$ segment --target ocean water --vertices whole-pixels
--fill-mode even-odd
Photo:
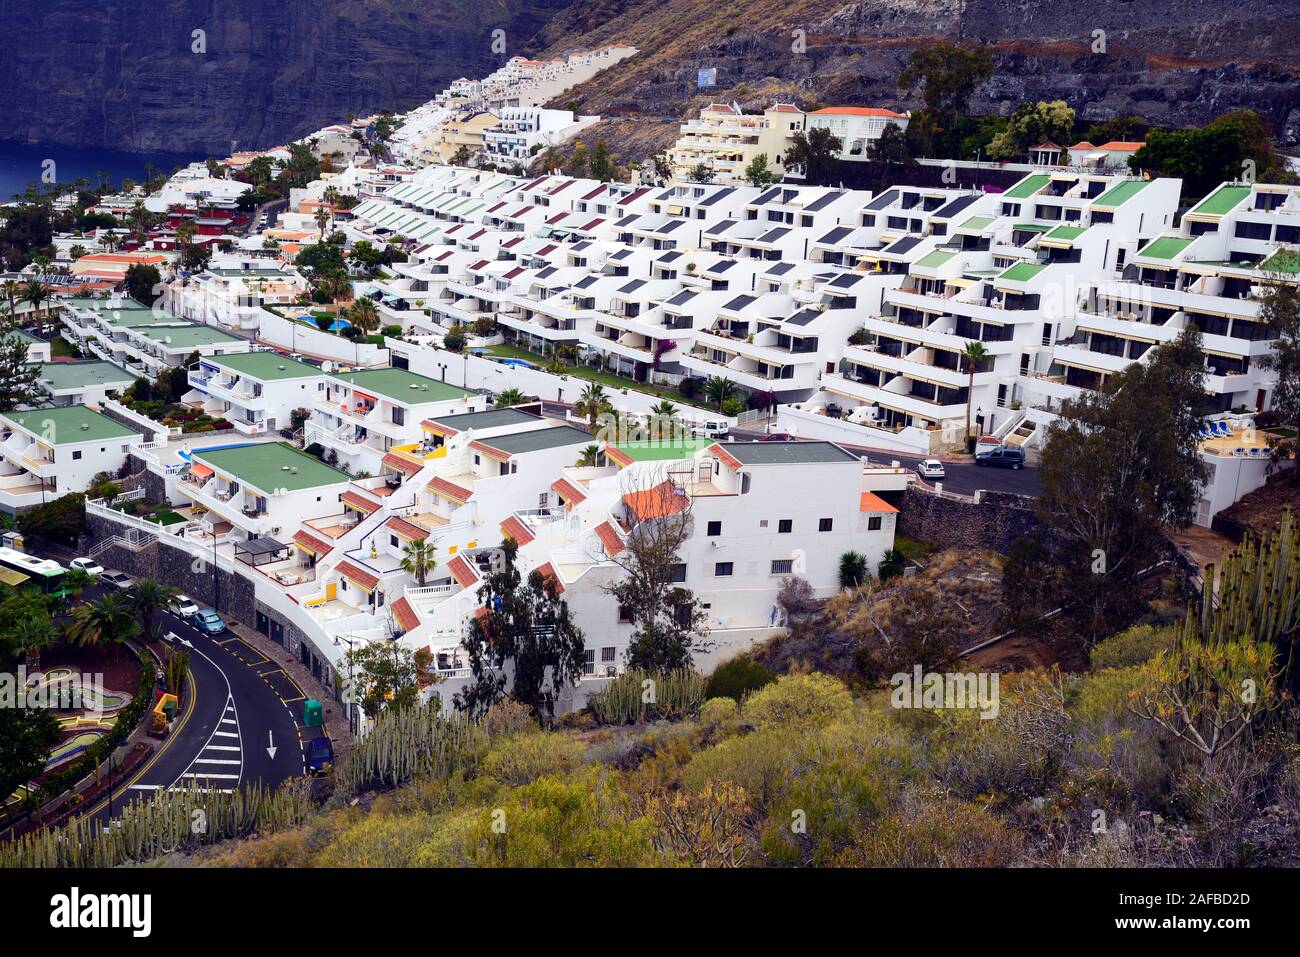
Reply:
[[[147,162],[169,174],[175,165],[183,166],[206,157],[197,155],[162,153],[134,153],[58,146],[21,144],[0,141],[0,202],[7,202],[16,194],[23,192],[29,183],[41,181],[45,170],[50,168],[55,182],[70,183],[83,176],[97,184],[97,172],[106,172],[115,188],[125,178],[144,181]]]

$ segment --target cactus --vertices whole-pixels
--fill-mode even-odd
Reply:
[[[443,718],[439,705],[420,704],[414,707],[382,711],[371,728],[354,746],[338,777],[339,785],[351,794],[373,787],[394,787],[418,777],[430,776],[445,777],[470,765],[485,748],[487,735],[480,725],[459,714]]]
[[[704,700],[707,679],[692,669],[684,668],[660,674],[655,674],[637,669],[629,670],[611,682],[602,690],[591,695],[587,704],[602,724],[619,724],[636,723],[647,720],[683,718],[695,714]]]

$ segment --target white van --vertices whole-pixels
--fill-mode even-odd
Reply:
[[[694,425],[691,431],[692,436],[715,439],[725,437],[729,432],[729,423],[725,420],[706,420]]]

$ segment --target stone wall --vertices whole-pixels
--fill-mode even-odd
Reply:
[[[1005,554],[1013,542],[1032,534],[1041,524],[1034,511],[1035,501],[1032,497],[1000,492],[982,491],[973,499],[925,491],[912,482],[905,490],[897,527],[898,533],[914,539],[949,546],[989,549]]]

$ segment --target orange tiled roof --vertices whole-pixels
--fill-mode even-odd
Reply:
[[[356,491],[348,490],[343,492],[340,498],[343,503],[367,515],[372,514],[380,508],[379,504],[374,502]]]
[[[395,619],[400,627],[406,632],[414,631],[420,624],[419,618],[406,597],[402,597],[392,604],[392,611]]]
[[[391,529],[400,536],[409,540],[423,540],[429,536],[428,530],[398,517],[392,517],[385,523],[386,527]]]
[[[463,504],[469,500],[472,495],[471,491],[439,477],[435,477],[427,484],[427,488],[442,496]]]
[[[467,588],[473,585],[478,581],[478,577],[467,561],[461,556],[457,555],[449,561],[447,567],[455,581],[463,588]]]
[[[537,571],[542,575],[543,579],[554,583],[556,593],[561,593],[565,590],[563,583],[558,576],[552,564],[548,562],[538,567]]]
[[[348,561],[339,562],[336,570],[351,581],[369,591],[373,591],[378,585],[378,577],[365,571]]]
[[[587,498],[586,494],[573,484],[564,478],[560,478],[551,485],[551,489],[555,491],[568,505],[575,505],[579,504]]]
[[[709,447],[707,451],[716,456],[733,469],[738,469],[742,467],[742,463],[732,455],[725,450],[720,444],[715,443]]]
[[[874,493],[869,491],[863,491],[860,496],[860,512],[883,513],[897,513],[899,510]]]
[[[846,115],[876,117],[905,118],[906,114],[899,113],[889,109],[869,107],[836,106],[838,107],[829,107],[814,111],[814,115]]]
[[[319,557],[323,557],[333,549],[333,544],[324,541],[310,534],[304,530],[299,530],[293,537],[294,542]]]
[[[382,460],[384,465],[402,472],[407,475],[413,475],[418,473],[421,469],[420,465],[402,456],[391,452],[385,454]]]
[[[1145,142],[1119,141],[1109,141],[1096,148],[1100,150],[1125,152],[1132,151],[1136,151],[1146,146]]]
[[[470,443],[470,448],[474,449],[492,458],[500,460],[507,460],[511,457],[509,453],[503,451],[495,448],[479,440],[475,440]]]
[[[525,545],[532,541],[535,537],[519,519],[514,516],[510,516],[500,524],[503,534],[513,539],[520,545]]]
[[[671,516],[685,510],[689,504],[689,498],[670,481],[666,480],[651,489],[624,494],[623,499],[637,519],[641,521]]]
[[[611,522],[606,521],[597,526],[595,531],[602,543],[608,555],[612,556],[621,552],[626,546]]]

